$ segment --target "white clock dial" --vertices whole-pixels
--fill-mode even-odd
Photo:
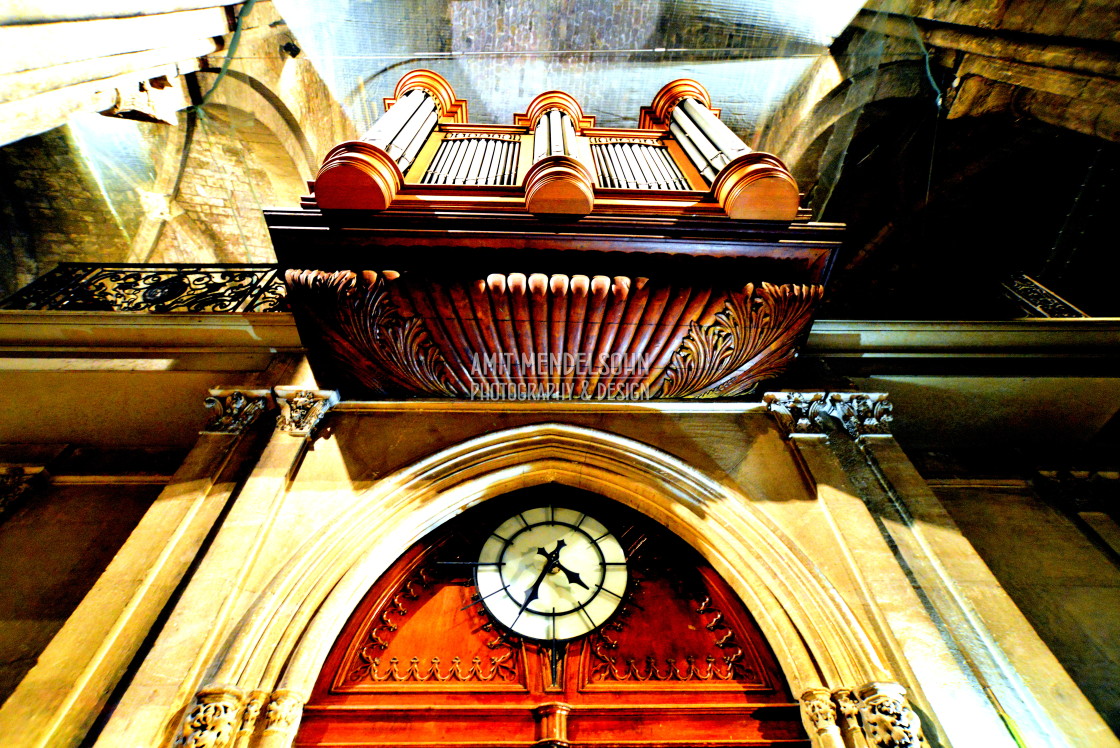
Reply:
[[[498,526],[484,542],[476,572],[476,584],[483,603],[496,620],[516,633],[531,639],[561,641],[576,638],[602,625],[617,609],[626,591],[627,572],[625,555],[620,544],[602,523],[579,511],[559,507],[545,506],[519,512]]]

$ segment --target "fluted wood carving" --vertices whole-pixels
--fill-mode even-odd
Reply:
[[[481,399],[561,399],[620,400],[731,397],[749,393],[759,382],[780,373],[792,360],[823,291],[820,286],[752,284],[732,289],[654,281],[643,277],[523,274],[493,274],[483,279],[444,279],[384,272],[288,270],[289,297],[296,311],[307,316],[338,368],[373,395],[436,396]]]

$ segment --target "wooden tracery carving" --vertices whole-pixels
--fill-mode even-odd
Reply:
[[[375,585],[343,631],[307,705],[295,746],[388,745],[461,746],[526,745],[560,739],[574,745],[680,746],[808,746],[797,703],[787,691],[773,656],[750,616],[714,571],[662,528],[599,497],[559,486],[540,486],[497,499],[453,521],[410,550]],[[495,519],[523,503],[543,500],[587,508],[608,519],[628,550],[632,581],[618,614],[596,632],[553,649],[506,634],[490,621],[473,588],[470,562]]]

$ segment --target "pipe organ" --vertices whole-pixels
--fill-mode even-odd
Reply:
[[[421,70],[404,75],[386,104],[386,112],[360,141],[344,142],[328,152],[304,205],[321,209],[406,210],[415,207],[451,209],[465,198],[480,209],[527,212],[534,215],[644,214],[789,221],[798,218],[800,196],[795,182],[779,158],[752,150],[720,118],[705,89],[693,80],[677,80],[665,86],[641,113],[638,129],[598,128],[573,97],[555,90],[541,94],[509,125],[468,124],[466,102],[456,98],[450,85],[438,74]]]
[[[810,223],[799,212],[797,187],[778,158],[753,151],[722,123],[705,90],[696,81],[680,80],[667,84],[639,114],[636,128],[598,127],[575,98],[561,91],[542,92],[506,124],[474,124],[444,78],[427,71],[411,71],[398,83],[384,113],[363,140],[343,143],[330,151],[301,210],[267,212],[274,247],[285,274],[289,303],[301,329],[317,381],[352,398],[564,399],[571,400],[698,399],[742,397],[789,365],[803,341],[823,292],[842,226]]]
[[[431,163],[421,179],[421,184],[444,184],[506,186],[514,186],[520,147],[520,138],[513,133],[448,133],[441,139]]]
[[[591,138],[591,149],[598,174],[598,184],[605,188],[651,190],[689,190],[690,185],[662,142],[645,139],[609,138]]]

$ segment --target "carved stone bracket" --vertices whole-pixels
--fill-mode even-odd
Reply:
[[[865,735],[871,748],[920,748],[922,742],[920,721],[908,704],[905,697],[905,689],[897,683],[883,682],[871,682],[857,690],[860,700],[859,709]]]
[[[276,399],[281,411],[277,421],[277,428],[294,436],[308,436],[314,429],[322,417],[339,399],[338,393],[332,390],[314,390],[291,387],[278,387],[274,390]]]
[[[886,393],[868,393],[846,392],[831,393],[817,392],[773,392],[764,394],[763,400],[787,435],[800,434],[825,434],[829,430],[822,418],[830,416],[838,419],[848,433],[854,438],[872,435],[890,435],[890,425],[893,420],[892,406]]]
[[[229,744],[239,726],[243,692],[234,686],[216,686],[201,690],[196,694],[195,702],[183,723],[181,732],[174,744],[176,748],[223,748]]]
[[[857,689],[840,688],[832,691],[822,688],[807,689],[800,697],[800,702],[803,722],[815,748],[920,748],[922,741],[920,721],[906,701],[904,688],[900,684],[889,682],[871,682]]]
[[[209,390],[209,395],[204,402],[206,407],[212,410],[211,418],[201,433],[212,433],[235,434],[240,433],[258,419],[260,415],[274,406],[274,400],[270,390],[245,390],[230,388],[216,388]]]

